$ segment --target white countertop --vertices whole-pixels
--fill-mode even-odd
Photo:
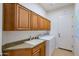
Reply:
[[[36,39],[32,39],[34,40],[26,41],[22,44],[18,45],[8,48],[4,49],[7,50],[12,50],[25,48],[32,48],[45,41],[46,40]]]

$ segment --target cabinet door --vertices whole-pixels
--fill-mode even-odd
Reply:
[[[41,43],[40,48],[41,54],[40,52],[41,56],[45,56],[46,49],[45,51],[46,47],[45,49],[45,42],[43,43]]]
[[[4,31],[10,31],[14,30],[14,26],[15,14],[15,4],[9,3],[3,3],[3,26],[2,26]]]
[[[50,23],[51,22],[47,20],[47,28],[46,26],[47,30],[50,30],[50,25],[51,27]]]
[[[50,30],[50,21],[49,20],[45,20],[45,28],[46,30]]]
[[[41,30],[50,30],[50,21],[46,19],[39,16],[38,19],[38,29]]]
[[[27,48],[28,49],[21,49],[9,50],[5,52],[4,51],[4,56],[31,56],[32,54],[31,49]]]
[[[39,16],[38,19],[38,29],[40,30],[44,30],[44,22],[43,18]]]
[[[31,29],[33,30],[37,30],[38,28],[38,21],[37,14],[36,14],[32,12],[31,15]]]
[[[19,30],[29,30],[30,29],[29,22],[30,24],[29,19],[29,10],[28,10],[23,7],[19,5],[17,5],[17,15],[16,26],[18,27],[15,27]]]
[[[14,56],[31,56],[32,54],[31,53],[31,49],[19,49],[17,50],[16,50],[12,53],[14,53]]]
[[[48,27],[47,22],[47,20],[45,19],[43,19],[44,23],[44,25],[43,29],[46,30],[47,30],[47,25]]]

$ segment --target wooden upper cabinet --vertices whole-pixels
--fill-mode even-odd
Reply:
[[[44,22],[44,29],[49,30],[50,30],[50,21],[45,19]]]
[[[38,19],[38,29],[43,30],[44,30],[44,22],[43,18],[39,16]]]
[[[50,21],[44,18],[39,16],[38,19],[38,28],[41,30],[50,30]]]
[[[4,3],[3,6],[3,20],[4,18],[3,23],[3,29],[4,31],[8,31],[21,30],[29,30],[30,28],[30,23],[29,14],[29,10],[19,4],[13,3]]]
[[[31,15],[31,21],[30,19],[31,23],[31,29],[34,30],[38,30],[38,15],[32,12]]]
[[[15,4],[10,4],[6,3],[4,4],[3,5],[3,30],[7,30],[6,31],[10,30],[14,30],[14,26],[15,14]]]
[[[17,31],[22,30],[20,31],[33,30],[50,30],[50,21],[41,16],[40,16],[37,14],[33,12],[21,5],[16,3],[4,3],[3,6],[3,30],[6,31]]]
[[[44,19],[43,22],[44,20],[44,29],[47,29],[47,20]]]
[[[16,29],[21,30],[29,30],[30,28],[30,24],[29,26],[30,22],[29,15],[29,10],[28,10],[23,7],[19,5],[17,5],[17,14],[16,25]]]
[[[49,21],[47,21],[47,30],[50,30],[51,28],[51,22]]]

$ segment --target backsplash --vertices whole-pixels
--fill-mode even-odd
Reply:
[[[2,43],[3,45],[7,43],[18,41],[30,38],[30,36],[33,37],[35,37],[39,35],[44,35],[42,34],[46,35],[44,34],[49,32],[47,31],[3,31],[2,36],[2,41],[3,39]]]

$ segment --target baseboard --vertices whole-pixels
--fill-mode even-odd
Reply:
[[[63,48],[58,48],[64,50],[71,52],[73,51],[71,50],[65,49]]]

